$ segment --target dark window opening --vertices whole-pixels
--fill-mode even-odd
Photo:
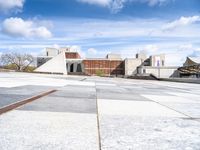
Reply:
[[[164,66],[164,60],[162,60],[162,66]]]
[[[146,71],[147,70],[143,69],[143,73],[146,73]]]
[[[81,64],[78,64],[77,67],[77,72],[82,72]]]
[[[73,72],[74,64],[71,64],[70,67],[70,72]]]

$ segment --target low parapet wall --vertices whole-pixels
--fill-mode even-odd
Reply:
[[[138,70],[138,74],[151,74],[158,78],[168,78],[175,77],[179,77],[179,74],[177,70],[178,67],[157,67],[145,66],[141,66],[143,67],[139,67]]]

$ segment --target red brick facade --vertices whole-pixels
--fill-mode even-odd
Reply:
[[[100,60],[96,59],[98,60],[83,60],[84,68],[86,74],[90,75],[94,75],[98,73],[99,71],[103,73],[105,75],[123,75],[124,73],[124,61],[116,60]]]
[[[69,52],[65,53],[65,58],[68,59],[77,59],[81,58],[79,54],[76,52]]]

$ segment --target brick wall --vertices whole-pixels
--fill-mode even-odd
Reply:
[[[65,53],[65,58],[68,59],[77,59],[81,58],[79,54],[76,52],[69,52]]]
[[[97,74],[98,70],[99,71],[103,72],[104,75],[124,75],[124,61],[116,60],[83,60],[84,67],[85,71],[85,73],[89,75],[93,75]]]

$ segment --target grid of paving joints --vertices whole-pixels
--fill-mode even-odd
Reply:
[[[52,149],[89,149],[93,150],[97,149],[108,150],[136,149],[147,150],[164,150],[173,149],[180,150],[185,149],[200,150],[200,125],[199,120],[200,92],[199,85],[151,81],[131,80],[110,78],[88,77],[85,81],[80,81],[84,77],[72,79],[56,79],[62,86],[64,81],[66,85],[59,87],[57,92],[44,97],[8,113],[4,115],[0,116],[0,146],[2,150],[41,149],[47,150]]]
[[[96,110],[95,88],[90,86],[78,86],[72,85],[74,86],[65,86],[61,88],[56,92],[49,95],[41,98],[33,102],[23,106],[12,112],[11,115],[18,114],[18,113],[22,114],[22,117],[16,117],[20,120],[15,121],[23,120],[22,119],[26,120],[30,117],[32,118],[31,121],[22,122],[22,126],[34,126],[32,133],[37,135],[37,134],[43,137],[47,134],[51,135],[49,136],[55,135],[55,139],[54,137],[48,140],[38,141],[35,139],[32,141],[25,139],[30,133],[27,131],[31,129],[23,130],[22,137],[20,134],[19,137],[26,142],[22,144],[24,149],[28,148],[27,144],[39,142],[37,144],[41,146],[42,149],[56,149],[60,147],[62,149],[98,149],[99,146],[97,125]],[[12,136],[7,136],[9,143],[13,140]],[[10,132],[15,135],[15,134],[11,126]],[[58,141],[61,145],[58,146],[58,144],[54,145]],[[75,94],[75,92],[80,91],[80,94]],[[45,147],[46,143],[50,146]],[[64,133],[60,133],[61,130]],[[35,116],[40,116],[38,118]],[[36,127],[38,131],[35,130]],[[59,134],[54,134],[58,132]]]
[[[67,83],[64,87],[57,87],[58,91],[47,96],[41,98],[36,101],[32,102],[0,116],[0,146],[2,150],[7,150],[36,149],[42,149],[46,150],[53,149],[86,149],[88,150],[99,149],[99,145],[97,128],[96,105],[96,95],[94,85],[94,83],[87,83],[82,81],[74,80],[66,80],[68,81],[61,80]],[[63,86],[63,83],[59,84]]]
[[[99,112],[102,149],[108,150],[135,149],[149,150],[150,149],[189,149],[200,149],[200,129],[199,131],[200,125],[198,119],[194,121],[190,115],[192,111],[184,110],[176,106],[174,102],[177,102],[177,99],[180,100],[179,103],[186,103],[191,104],[191,99],[181,97],[183,92],[181,91],[187,91],[184,95],[188,96],[189,92],[197,90],[194,88],[189,91],[185,88],[179,87],[174,87],[169,85],[163,89],[164,85],[161,86],[156,84],[150,85],[138,84],[136,88],[133,84],[122,85],[126,83],[121,84],[117,83],[112,83],[112,85],[108,85],[108,83],[97,85],[97,89]],[[199,100],[200,96],[196,95],[195,99],[192,100],[199,107]],[[165,102],[173,102],[170,107]],[[168,100],[162,98],[164,97],[170,98]],[[194,105],[190,109],[195,110]],[[108,95],[102,95],[106,93],[111,93]],[[121,95],[126,94],[126,97]]]

